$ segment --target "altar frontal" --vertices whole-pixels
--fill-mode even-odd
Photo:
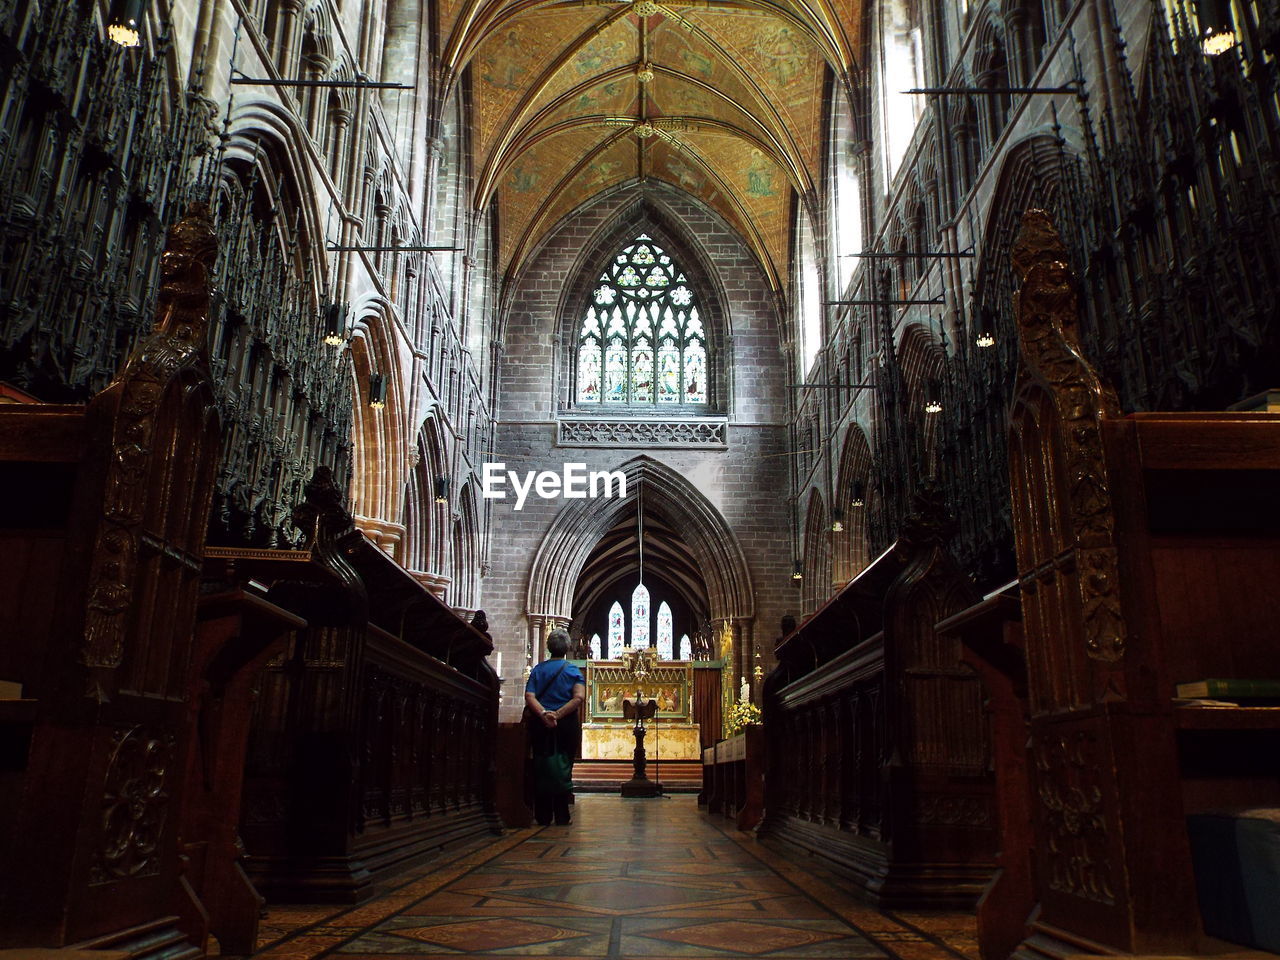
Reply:
[[[624,700],[652,700],[658,705],[655,719],[647,722],[650,733],[648,744],[650,757],[667,760],[698,759],[701,755],[699,724],[692,721],[693,666],[688,662],[671,662],[657,667],[638,683],[618,660],[587,663],[587,716],[582,733],[582,757],[586,760],[630,760],[636,743],[631,732],[632,723],[623,716]]]

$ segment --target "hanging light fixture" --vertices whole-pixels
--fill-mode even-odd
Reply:
[[[385,375],[376,373],[370,375],[369,384],[369,406],[375,409],[381,409],[385,407],[388,389]]]
[[[107,33],[110,40],[123,47],[130,48],[138,47],[141,42],[140,24],[143,14],[143,0],[115,0],[112,5],[111,12],[107,27]]]
[[[856,507],[863,507],[865,504],[865,498],[866,486],[864,481],[860,480],[855,480],[852,485],[852,493],[851,506]]]
[[[323,318],[324,322],[323,337],[324,343],[331,346],[340,346],[344,341],[346,310],[346,304],[337,302],[331,302],[322,307]]]
[[[799,581],[803,579],[802,566],[799,560],[794,562],[792,578],[794,580]]]
[[[926,384],[926,398],[924,408],[925,413],[930,414],[937,414],[941,412],[943,408],[939,383],[936,379],[930,379]]]
[[[830,531],[838,533],[844,531],[843,518],[842,512],[839,508],[833,509],[833,520]]]
[[[435,503],[442,504],[448,503],[449,478],[445,476],[437,476],[435,479]]]
[[[1196,0],[1196,16],[1201,28],[1200,38],[1202,51],[1206,55],[1215,57],[1234,47],[1238,40],[1232,19],[1230,0]]]
[[[995,323],[994,311],[987,307],[982,307],[978,316],[975,343],[977,347],[986,349],[995,346],[995,339],[994,335]]]

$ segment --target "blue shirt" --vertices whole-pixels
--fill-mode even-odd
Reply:
[[[565,705],[573,696],[573,686],[577,683],[585,683],[582,673],[577,666],[562,659],[554,659],[540,662],[532,669],[525,691],[533,693],[545,710],[555,710]],[[558,673],[554,680],[550,678]]]

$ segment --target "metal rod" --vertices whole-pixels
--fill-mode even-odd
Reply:
[[[940,305],[945,303],[945,298],[940,296],[932,299],[856,299],[823,301],[823,305],[910,305],[914,304],[927,305]]]
[[[846,257],[873,258],[889,258],[927,257],[957,259],[962,258],[973,258],[977,255],[971,250],[965,252],[929,251],[881,252],[873,252],[851,253],[840,255]]]
[[[788,387],[794,389],[846,389],[850,390],[873,389],[878,389],[878,385],[874,384],[854,384],[850,385],[834,384],[828,384],[801,383],[797,384],[787,384]]]
[[[417,88],[411,85],[392,82],[366,81],[289,79],[253,78],[247,77],[231,77],[231,84],[290,87],[312,87],[372,89],[389,89],[412,90]]]
[[[346,246],[332,245],[325,248],[330,252],[456,252],[464,250],[465,248],[454,246],[416,246],[412,245],[400,246]]]
[[[1074,83],[1056,87],[937,87],[912,88],[901,92],[905,94],[952,95],[1043,94],[1078,94],[1082,92],[1081,84]]]

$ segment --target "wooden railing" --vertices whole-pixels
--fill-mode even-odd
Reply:
[[[308,488],[308,500],[297,512],[297,523],[314,534],[308,551],[214,551],[241,579],[269,584],[268,599],[307,621],[265,671],[249,744],[242,823],[249,877],[268,899],[354,901],[369,895],[372,881],[431,855],[442,845],[498,830],[494,793],[498,682],[486,659],[493,642],[454,613],[355,529],[330,478],[321,473]]]
[[[748,831],[757,827],[763,812],[765,756],[764,728],[754,724],[740,733],[703,750],[703,789],[698,801],[707,807],[707,812],[732,819],[739,830]]]
[[[900,540],[782,642],[777,649],[779,664],[765,684],[764,724],[768,745],[765,811],[759,835],[817,856],[855,880],[880,903],[889,906],[972,905],[990,875],[995,839],[988,741],[977,678],[961,664],[959,642],[939,636],[933,626],[942,615],[962,609],[976,598],[944,548],[951,529],[936,497],[922,494]]]

